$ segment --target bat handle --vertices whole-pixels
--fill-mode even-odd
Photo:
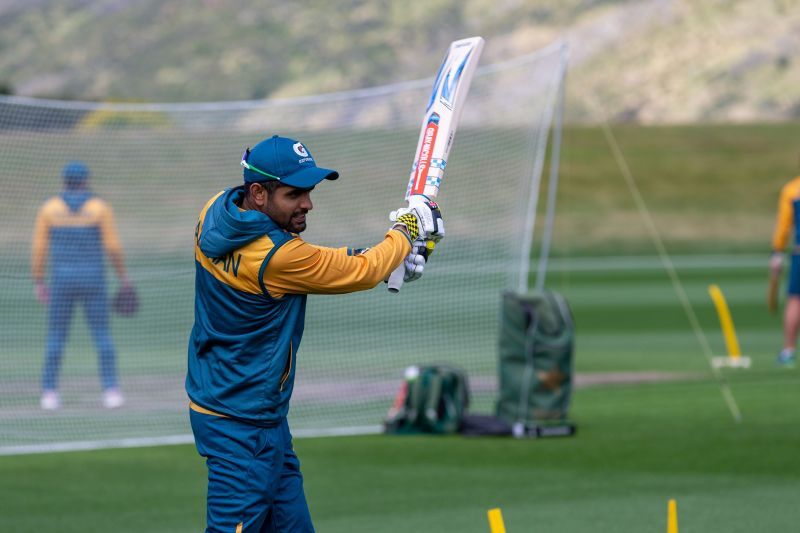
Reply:
[[[401,263],[391,274],[388,281],[388,289],[390,293],[398,293],[403,285],[404,281],[405,269],[404,265],[401,261]]]

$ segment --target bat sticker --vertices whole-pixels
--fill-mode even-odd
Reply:
[[[422,145],[420,151],[415,176],[412,187],[412,194],[422,194],[431,161],[431,155],[436,142],[440,117],[437,113],[432,113],[428,120]]]
[[[428,104],[426,108],[426,112],[432,108],[441,87],[440,102],[450,109],[454,106],[452,99],[455,94],[463,72],[473,50],[469,50],[466,55],[456,69],[455,74],[449,68],[442,79],[442,75],[449,63],[450,56],[446,57],[439,69],[436,76],[432,92]]]
[[[459,83],[463,71],[470,56],[471,50],[463,60],[456,71],[451,81],[450,76],[450,72],[446,75],[442,85],[442,88],[440,101],[449,108],[452,109],[453,106],[452,97],[455,93]]]

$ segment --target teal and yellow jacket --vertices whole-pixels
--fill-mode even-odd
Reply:
[[[266,427],[277,425],[286,417],[293,388],[297,353],[303,333],[307,294],[348,293],[372,288],[385,279],[410,251],[409,239],[399,230],[389,230],[381,243],[358,255],[346,248],[327,248],[306,243],[298,236],[281,229],[264,213],[239,208],[244,193],[243,186],[220,192],[208,202],[201,212],[195,231],[195,320],[189,341],[186,386],[191,408],[200,412],[230,417]]]
[[[87,190],[65,191],[60,195],[52,198],[43,204],[37,215],[32,244],[31,268],[33,277],[37,282],[44,281],[48,259],[54,283],[64,280],[77,280],[104,283],[106,253],[121,264],[122,252],[114,221],[114,214],[110,205]]]

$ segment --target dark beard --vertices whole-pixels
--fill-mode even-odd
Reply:
[[[305,222],[301,224],[303,225],[298,226],[291,223],[291,220],[287,226],[289,226],[283,229],[285,229],[291,233],[293,233],[298,234],[302,232],[307,228],[307,223]]]

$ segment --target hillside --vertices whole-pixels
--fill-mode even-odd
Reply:
[[[371,86],[431,76],[449,40],[481,33],[487,40],[484,64],[527,53],[561,37],[569,40],[572,51],[567,118],[574,121],[595,121],[607,115],[616,120],[648,123],[747,120],[778,120],[800,116],[800,8],[795,0],[694,1],[690,0],[503,0],[411,0],[402,3],[385,0],[298,1],[208,0],[194,3],[194,10],[178,0],[0,0],[0,85],[19,95],[69,99],[145,101],[214,101],[296,96]]]

